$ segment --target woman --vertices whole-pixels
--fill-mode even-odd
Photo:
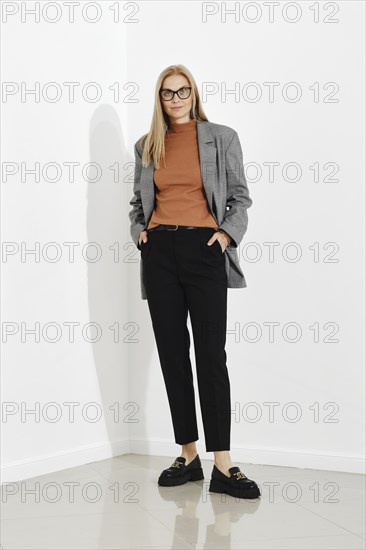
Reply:
[[[155,105],[150,132],[135,142],[135,160],[134,195],[130,202],[131,236],[141,253],[140,272],[142,298],[147,299],[171,413],[176,443],[182,446],[181,455],[159,476],[158,485],[173,486],[204,478],[200,460],[195,443],[198,439],[193,382],[189,351],[191,343],[186,319],[189,311],[194,341],[198,387],[207,452],[214,451],[214,463],[209,490],[243,498],[256,498],[261,494],[257,484],[248,478],[231,462],[230,451],[231,404],[230,385],[226,363],[227,288],[241,288],[246,286],[236,250],[247,228],[247,210],[252,204],[244,176],[242,153],[237,133],[229,127],[209,122],[203,110],[197,87],[192,75],[183,65],[173,65],[161,72],[156,85]]]

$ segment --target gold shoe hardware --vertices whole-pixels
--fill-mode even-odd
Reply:
[[[235,472],[234,475],[237,476],[237,479],[241,479],[241,478],[245,479],[248,477],[246,476],[241,472]]]
[[[175,461],[172,465],[171,467],[175,467],[180,468],[180,467],[182,463],[178,461]]]

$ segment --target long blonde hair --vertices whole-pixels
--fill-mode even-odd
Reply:
[[[156,83],[154,108],[150,130],[147,134],[144,134],[139,140],[143,148],[142,161],[143,166],[148,166],[153,159],[155,169],[160,167],[161,160],[165,161],[165,135],[169,125],[169,118],[162,108],[159,92],[165,78],[171,75],[182,75],[186,77],[192,90],[192,106],[190,114],[192,120],[194,117],[196,120],[209,121],[204,112],[196,83],[190,71],[183,65],[178,64],[169,66],[161,72]]]

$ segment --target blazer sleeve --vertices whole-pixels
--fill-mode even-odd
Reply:
[[[233,137],[226,151],[226,164],[227,196],[226,211],[223,221],[219,227],[221,229],[228,233],[232,238],[231,246],[237,247],[243,238],[248,226],[248,218],[247,209],[251,206],[253,202],[250,196],[244,171],[242,150],[238,134],[235,130]]]
[[[141,198],[141,189],[140,185],[142,166],[142,158],[138,149],[138,140],[134,145],[135,164],[134,177],[133,196],[129,203],[133,207],[129,214],[129,218],[131,223],[130,228],[130,233],[133,241],[138,249],[141,249],[138,243],[139,236],[146,226]]]

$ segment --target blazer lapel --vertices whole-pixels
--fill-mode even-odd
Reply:
[[[214,186],[216,179],[217,147],[216,149],[214,138],[207,122],[209,121],[197,121],[197,133],[201,175],[203,186],[204,187],[210,211],[212,212],[212,198]]]

